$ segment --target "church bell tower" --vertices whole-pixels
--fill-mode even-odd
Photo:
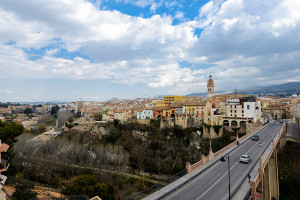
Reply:
[[[212,80],[212,76],[210,73],[209,78],[207,85],[207,97],[211,97],[214,96],[214,81]]]

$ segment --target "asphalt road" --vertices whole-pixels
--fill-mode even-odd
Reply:
[[[195,178],[190,182],[186,184],[163,199],[172,200],[223,200],[228,198],[229,193],[228,163],[226,159],[226,162],[219,161],[202,174]],[[260,154],[260,150],[259,143],[262,143],[261,147],[262,151],[266,148],[273,137],[273,128],[275,135],[284,124],[277,121],[273,121],[266,127],[262,130],[256,134],[260,137],[260,141],[255,141],[249,140],[239,146],[239,147],[229,154],[230,160],[230,188],[231,192],[236,188],[241,181],[247,174],[249,169],[256,164],[255,160],[259,158]],[[251,157],[251,161],[247,164],[241,163],[239,161],[241,155],[246,154]]]
[[[300,134],[297,128],[297,124],[296,126],[295,122],[291,121],[288,121],[287,124],[287,136],[297,139],[300,139]]]

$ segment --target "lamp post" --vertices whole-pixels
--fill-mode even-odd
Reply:
[[[210,141],[210,149],[209,153],[210,155],[212,151],[211,144],[211,136],[209,137]]]
[[[228,161],[228,172],[229,184],[228,188],[229,196],[229,200],[231,199],[230,192],[230,161],[229,157],[230,159],[229,155],[229,153],[227,157]]]
[[[260,157],[259,168],[263,167],[262,166],[261,159],[261,148],[262,144],[260,143],[259,142],[260,153]]]

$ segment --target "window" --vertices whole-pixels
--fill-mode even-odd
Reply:
[[[247,105],[247,109],[250,109],[250,105]]]
[[[229,111],[232,113],[232,110]]]
[[[236,109],[236,104],[235,107]]]
[[[235,113],[235,118],[237,116]]]
[[[244,113],[244,110],[242,110],[242,113]]]
[[[235,114],[237,112],[235,109]]]

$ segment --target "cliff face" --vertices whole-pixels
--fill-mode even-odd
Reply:
[[[299,182],[300,178],[300,143],[288,141],[285,146],[282,150],[278,155],[278,165],[279,181],[280,199],[300,199],[300,186]]]

